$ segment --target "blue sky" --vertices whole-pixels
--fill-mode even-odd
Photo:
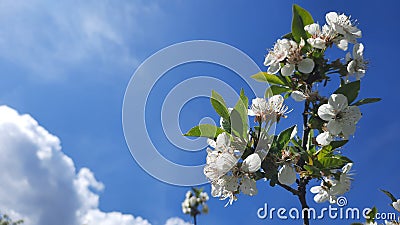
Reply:
[[[61,140],[62,151],[73,160],[76,169],[89,168],[98,180],[104,184],[105,189],[99,192],[99,209],[105,212],[115,211],[142,217],[152,224],[164,224],[168,218],[179,217],[189,221],[187,215],[182,215],[180,205],[188,188],[175,186],[160,182],[144,172],[133,159],[125,142],[122,126],[122,104],[125,90],[134,71],[145,59],[164,47],[184,41],[200,39],[207,39],[227,43],[245,52],[263,69],[262,63],[267,48],[271,48],[276,39],[290,30],[292,4],[297,3],[311,12],[315,20],[323,24],[325,13],[331,11],[343,12],[358,20],[363,36],[361,40],[366,47],[365,54],[370,63],[368,72],[362,82],[360,97],[380,97],[384,100],[376,104],[362,106],[363,117],[359,123],[357,133],[343,151],[355,161],[355,179],[351,190],[346,196],[351,206],[365,207],[374,205],[383,211],[393,211],[388,205],[390,200],[379,192],[379,188],[389,189],[400,198],[399,187],[397,133],[400,122],[396,112],[400,107],[396,92],[399,79],[395,71],[397,65],[399,46],[396,38],[399,34],[397,20],[400,3],[396,0],[372,1],[254,1],[250,3],[243,1],[184,1],[180,0],[164,2],[148,1],[45,1],[35,0],[28,3],[24,1],[0,1],[0,67],[2,71],[0,86],[0,102],[24,114],[29,114],[42,126]],[[167,141],[158,123],[160,116],[159,106],[170,88],[189,77],[201,75],[216,77],[228,83],[237,91],[244,83],[230,71],[219,66],[193,63],[178,67],[168,72],[154,88],[148,102],[149,124],[154,145],[169,159],[186,165],[197,165],[205,162],[205,152],[185,152],[175,148]],[[267,182],[258,182],[259,195],[255,197],[240,196],[238,201],[228,208],[223,207],[225,202],[214,199],[209,200],[210,214],[199,219],[199,224],[263,224],[267,223],[300,224],[300,221],[262,221],[257,218],[256,212],[265,202],[274,207],[299,205],[293,196],[278,188],[270,188]],[[208,100],[203,98],[189,102],[183,109],[180,120],[181,129],[185,131],[198,123],[199,119],[209,116],[218,122],[218,118],[212,110]],[[299,121],[294,115],[279,125],[281,129]],[[293,115],[300,109],[289,99],[288,104],[294,108]],[[312,199],[312,194],[308,193],[309,205],[316,206]],[[7,193],[5,186],[0,186],[0,192]],[[336,224],[350,224],[346,220]],[[7,207],[6,202],[0,202],[2,207]],[[209,185],[204,185],[205,190],[209,191]],[[321,220],[312,224],[323,224]]]

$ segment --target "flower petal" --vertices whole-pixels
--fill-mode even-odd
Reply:
[[[281,72],[282,76],[288,76],[292,75],[295,69],[295,66],[292,64],[286,64],[281,68]]]
[[[392,203],[392,205],[396,210],[400,212],[400,199],[396,200],[398,201]]]
[[[266,66],[270,66],[274,61],[275,63],[275,58],[271,52],[265,57],[264,65]]]
[[[222,177],[225,181],[225,189],[229,191],[233,191],[232,192],[236,191],[239,185],[238,182],[237,178],[233,176],[228,176],[226,175]]]
[[[345,120],[355,124],[356,123],[361,119],[362,115],[358,106],[349,106],[344,110],[343,111],[343,116]]]
[[[275,74],[279,71],[281,67],[279,63],[274,63],[272,64],[271,64],[267,71],[267,72],[271,74]]]
[[[333,120],[336,115],[334,109],[331,105],[327,104],[322,104],[318,109],[318,114],[321,119],[327,121],[329,121]]]
[[[329,132],[322,132],[324,133],[320,133],[316,138],[317,143],[323,146],[329,145],[330,143],[333,139]]]
[[[216,142],[212,139],[207,139],[207,144],[213,148],[217,147],[216,146]]]
[[[345,139],[348,139],[350,135],[353,135],[355,133],[356,129],[356,125],[354,124],[347,123],[342,125],[342,132]]]
[[[303,73],[307,73],[307,74],[312,72],[314,68],[315,64],[313,60],[309,58],[306,58],[302,60],[298,65],[298,70]]]
[[[253,196],[257,194],[258,192],[258,190],[256,186],[256,182],[255,180],[250,178],[246,176],[241,180],[240,191],[244,194],[251,196]]]
[[[339,122],[335,120],[332,120],[328,122],[327,127],[328,131],[333,135],[337,135],[341,133],[342,129],[341,124]]]
[[[299,102],[304,101],[307,97],[303,92],[299,91],[293,91],[291,94],[291,96],[295,101]]]
[[[316,203],[321,203],[327,201],[329,198],[329,194],[325,191],[323,192],[322,192],[318,194],[315,195],[314,198],[313,198]]]
[[[217,149],[218,147],[229,146],[230,144],[230,137],[226,134],[228,133],[224,132],[222,133],[217,136],[216,145]]]
[[[328,104],[332,106],[335,111],[336,109],[336,112],[340,112],[347,108],[348,106],[348,102],[347,97],[342,94],[332,94],[329,99],[328,102]]]
[[[310,188],[310,192],[316,194],[322,192],[320,191],[324,189],[320,186],[314,186]]]
[[[327,24],[332,26],[334,22],[335,23],[336,22],[338,18],[338,14],[335,12],[331,12],[327,13],[325,17],[326,19]]]
[[[278,173],[278,179],[280,183],[287,185],[292,185],[296,180],[296,173],[294,168],[288,164],[286,164],[282,166]]]
[[[318,35],[320,32],[320,25],[316,23],[314,23],[312,24],[306,25],[304,28],[304,30],[308,32],[309,34],[314,35]]]
[[[343,165],[342,172],[347,174],[347,172],[348,174],[351,169],[353,165],[353,163],[347,163],[344,167]]]
[[[353,50],[353,57],[356,59],[361,59],[362,61],[363,57],[364,45],[362,43],[358,43],[354,45]]]
[[[344,51],[346,51],[348,48],[348,41],[346,39],[342,39],[340,40],[336,43],[338,48]]]
[[[219,175],[223,175],[227,173],[230,169],[231,170],[238,160],[236,158],[233,154],[226,152],[224,152],[218,157],[215,163],[216,163],[216,165]]]
[[[254,153],[250,155],[244,160],[241,168],[243,171],[253,173],[259,170],[261,166],[261,159],[257,153]]]
[[[248,109],[248,116],[256,116],[256,115],[252,109]]]
[[[356,71],[357,64],[355,60],[351,60],[348,64],[347,67],[347,71],[350,75],[355,73]]]

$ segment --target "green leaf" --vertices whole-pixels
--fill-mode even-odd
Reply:
[[[285,39],[293,40],[293,36],[292,33],[288,33],[284,35],[283,34],[282,38],[287,38]]]
[[[306,10],[294,3],[293,8],[292,29],[292,35],[294,39],[296,42],[300,42],[300,41],[302,37],[305,41],[307,39],[309,35],[307,33],[304,29],[304,26],[314,23],[314,21],[310,13]]]
[[[222,118],[226,120],[231,120],[229,119],[230,115],[228,109],[224,100],[221,95],[216,92],[217,91],[212,90],[212,94],[210,100],[212,105],[215,110]]]
[[[338,94],[342,94],[346,96],[349,104],[353,102],[357,97],[360,89],[360,80],[356,81],[342,85],[333,93]]]
[[[347,143],[349,141],[347,140],[342,140],[340,141],[332,141],[330,144],[330,146],[333,148],[331,149],[335,149],[341,147]]]
[[[361,105],[373,103],[381,101],[381,98],[367,98],[360,100],[353,104],[351,104],[355,106],[359,106]]]
[[[380,190],[390,198],[392,202],[396,202],[397,200],[394,196],[393,194],[392,194],[388,191],[381,189]]]
[[[366,214],[367,218],[366,219],[368,223],[372,223],[375,222],[375,218],[377,213],[377,208],[375,207],[374,206],[368,214]]]
[[[187,132],[184,136],[201,137],[215,138],[220,134],[224,132],[224,130],[220,128],[210,124],[201,124],[199,125],[194,127]]]
[[[272,93],[272,95],[276,95],[286,92],[291,91],[291,88],[290,88],[286,86],[270,85],[272,86],[268,87],[265,93],[266,98],[271,96]]]
[[[332,158],[326,157],[325,158],[321,158],[319,161],[325,169],[337,169],[343,167],[344,163],[342,160],[336,158]]]
[[[322,169],[339,169],[343,167],[346,164],[351,162],[351,160],[346,157],[339,155],[333,155],[335,156],[321,158],[319,161],[324,168]]]
[[[245,95],[243,87],[240,92],[240,99],[241,99],[243,103],[245,108],[247,109],[249,105],[249,101],[247,96]]]
[[[277,141],[276,145],[279,150],[281,150],[289,143],[291,139],[290,138],[292,133],[296,127],[296,125],[293,126],[281,132],[278,136],[276,141]]]
[[[320,171],[317,167],[309,165],[304,165],[304,168],[313,175],[318,176],[320,176]]]
[[[247,112],[248,114],[248,109],[242,99],[239,99],[231,113],[230,117],[231,125],[231,131],[236,135],[243,138],[245,140],[249,139],[248,138],[247,132],[248,128],[248,119]]]
[[[230,134],[231,134],[231,127],[230,120],[226,120],[222,118],[222,122],[221,124],[223,129]]]
[[[262,82],[267,82],[271,84],[285,85],[285,84],[284,80],[277,76],[278,75],[271,74],[264,72],[260,72],[258,73],[253,75],[250,77],[257,81]]]
[[[317,157],[319,161],[320,160],[327,157],[331,157],[332,155],[332,146],[328,145],[329,146],[325,146],[316,153],[318,153]]]

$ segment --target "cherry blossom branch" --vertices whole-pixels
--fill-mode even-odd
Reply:
[[[297,195],[298,197],[299,193],[298,190],[295,189],[287,185],[283,184],[278,181],[277,184],[278,185],[290,192],[294,195]]]
[[[303,114],[303,129],[302,146],[305,151],[307,151],[307,144],[309,140],[308,137],[310,132],[310,128],[308,125],[308,117],[310,108],[310,104],[309,100],[306,100],[305,102]],[[304,209],[308,209],[309,207],[306,200],[306,185],[308,184],[309,178],[302,177],[299,181],[298,186],[297,194],[303,210],[304,212]],[[305,211],[303,218],[304,224],[305,225],[309,225],[309,215],[308,211]],[[302,169],[305,163],[304,159],[300,159],[298,164]]]

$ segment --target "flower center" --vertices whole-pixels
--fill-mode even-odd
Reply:
[[[333,119],[338,120],[339,120],[343,118],[343,113],[342,112],[338,112],[340,113],[336,114],[335,118]]]

